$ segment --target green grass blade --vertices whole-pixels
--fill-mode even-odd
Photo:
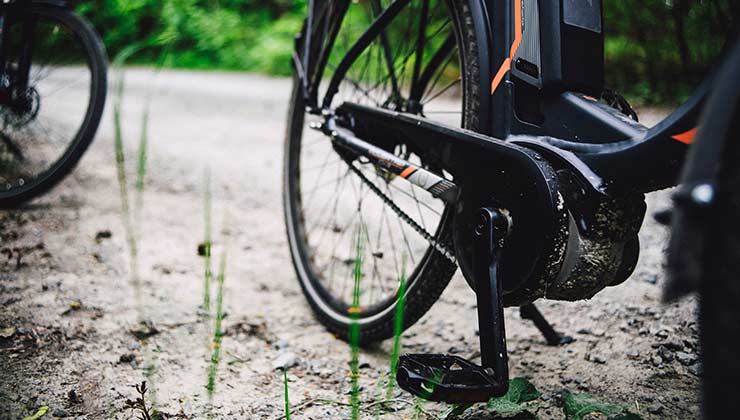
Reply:
[[[356,244],[356,257],[353,272],[353,298],[351,310],[350,338],[351,356],[350,364],[351,384],[351,397],[350,401],[351,409],[351,416],[352,420],[357,420],[360,416],[359,391],[359,350],[360,328],[359,320],[360,308],[360,282],[362,277],[363,255],[363,231],[358,229]]]
[[[210,185],[210,169],[206,168],[204,172],[204,183],[203,187],[204,205],[204,263],[204,275],[203,298],[202,306],[205,311],[210,311],[211,290],[212,270],[212,261],[211,257],[212,245],[212,197]]]
[[[388,381],[388,386],[386,394],[386,399],[391,399],[395,385],[395,378],[398,366],[398,362],[400,350],[401,337],[403,330],[403,320],[405,308],[406,276],[406,256],[403,254],[401,274],[399,281],[398,297],[394,319],[394,335],[391,355],[390,370]]]
[[[223,312],[223,294],[225,278],[225,272],[227,257],[226,247],[224,247],[219,266],[219,271],[216,278],[217,285],[216,308],[215,325],[213,339],[213,348],[209,367],[207,387],[209,399],[212,399],[215,389],[215,382],[220,360],[221,345],[223,334],[222,328]]]
[[[284,391],[285,414],[285,420],[290,420],[290,406],[289,399],[288,388],[287,369],[283,369]]]

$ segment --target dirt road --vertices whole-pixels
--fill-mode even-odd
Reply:
[[[315,322],[296,282],[287,249],[281,211],[280,186],[283,125],[290,86],[289,80],[246,75],[166,71],[152,84],[151,72],[131,69],[127,75],[124,122],[129,174],[133,174],[141,111],[147,91],[154,86],[149,137],[149,162],[140,228],[139,270],[142,284],[138,289],[130,282],[128,253],[114,158],[110,105],[98,138],[73,175],[51,193],[21,210],[0,212],[2,248],[20,248],[22,259],[0,263],[0,420],[20,419],[33,414],[42,404],[50,407],[47,417],[99,419],[127,419],[135,417],[124,408],[125,400],[136,395],[131,386],[147,378],[158,407],[174,418],[199,419],[208,417],[228,419],[278,418],[283,412],[283,382],[273,363],[279,357],[296,360],[289,372],[290,402],[296,418],[347,418],[349,348]],[[558,329],[576,338],[574,343],[558,348],[547,347],[534,327],[520,319],[517,310],[507,310],[511,374],[530,378],[543,394],[533,411],[543,419],[565,418],[560,407],[563,391],[594,394],[602,400],[626,405],[646,418],[698,418],[697,335],[694,298],[664,307],[658,299],[665,276],[661,267],[667,232],[648,217],[640,237],[643,250],[638,268],[626,284],[606,290],[591,301],[575,303],[543,302],[540,307]],[[403,336],[403,351],[453,352],[468,357],[477,352],[474,296],[458,273],[440,300],[424,318]],[[227,249],[224,295],[225,331],[212,404],[206,391],[214,320],[202,312],[204,262],[197,249],[204,237],[203,188],[205,168],[210,168],[213,194],[214,267]],[[377,379],[388,370],[389,341],[360,354],[365,416],[372,418]],[[413,418],[413,398],[400,392],[392,405],[401,411],[383,414],[383,418]],[[667,193],[649,196],[649,214],[668,205]],[[427,403],[422,414],[434,419],[445,407]],[[149,331],[137,325],[138,318],[150,321]],[[494,418],[483,414],[467,414],[467,418]]]

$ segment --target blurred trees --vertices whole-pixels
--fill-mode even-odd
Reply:
[[[170,45],[169,64],[179,67],[258,71],[272,74],[287,75],[292,71],[288,64],[292,53],[294,35],[300,30],[305,8],[305,1],[285,0],[82,0],[77,9],[89,18],[101,34],[111,57],[125,47],[138,42],[143,42],[153,46],[142,55],[137,55],[136,60],[144,63],[153,61],[158,57],[165,45]]]
[[[166,44],[171,43],[170,65],[193,68],[215,68],[264,72],[279,75],[289,75],[294,34],[300,30],[306,7],[306,0],[83,0],[78,7],[95,25],[101,33],[111,56],[132,43],[147,42],[154,46],[143,56],[137,57],[140,62],[152,62]],[[740,0],[604,0],[607,82],[613,88],[640,102],[656,103],[677,102],[688,96],[718,55],[740,15]]]
[[[727,40],[733,38],[731,31],[737,29],[740,6],[740,0],[605,0],[604,7],[606,77],[608,84],[625,94],[642,102],[652,103],[679,102],[687,97],[700,82],[708,69],[714,64]]]

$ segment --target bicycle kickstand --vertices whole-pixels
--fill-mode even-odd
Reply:
[[[508,359],[506,347],[503,306],[498,268],[504,240],[508,234],[510,225],[508,218],[498,210],[490,208],[481,208],[474,234],[473,273],[476,289],[482,367],[457,356],[438,354],[411,354],[400,356],[396,378],[400,387],[413,394],[428,400],[452,403],[463,403],[484,402],[492,398],[504,395],[508,389]]]
[[[538,329],[541,332],[549,346],[556,346],[568,344],[575,340],[570,336],[564,335],[556,331],[548,321],[544,317],[534,304],[530,303],[520,307],[520,315],[522,319],[531,320]]]

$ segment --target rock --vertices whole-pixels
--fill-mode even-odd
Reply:
[[[65,409],[61,408],[56,408],[52,411],[52,415],[55,417],[67,417],[70,415],[69,414]]]
[[[670,362],[674,360],[674,353],[664,346],[660,346],[658,349],[658,353],[662,359],[666,362]]]
[[[695,364],[688,369],[690,373],[697,377],[701,376],[702,371],[701,364],[697,363],[698,364]]]
[[[582,328],[577,331],[577,334],[589,335],[593,334],[592,333],[591,329],[587,328]]]
[[[135,360],[135,355],[132,353],[128,353],[120,356],[119,361],[121,363],[129,363]]]
[[[112,234],[110,230],[102,230],[97,232],[95,237],[95,241],[99,243],[104,239],[108,239],[112,237]]]
[[[633,350],[629,350],[625,353],[627,358],[633,360],[638,360],[640,356],[640,355],[639,351],[632,349]]]
[[[277,357],[273,363],[273,369],[287,369],[291,367],[296,366],[298,363],[297,357],[294,353],[290,352],[286,352],[281,354]]]
[[[651,358],[651,363],[652,361],[653,365],[658,366],[662,364],[663,363],[663,359],[660,356],[656,355]]]
[[[160,331],[155,327],[151,321],[142,321],[129,331],[138,339],[143,340],[152,336],[159,334]]]
[[[599,364],[606,364],[608,360],[604,357],[600,355],[588,354],[586,358],[586,360]]]
[[[680,351],[676,353],[676,357],[679,362],[684,365],[691,365],[695,363],[697,359],[695,355],[688,353]]]
[[[16,332],[16,328],[11,326],[12,327],[0,328],[0,338],[11,338]]]
[[[652,404],[648,405],[647,410],[649,413],[654,414],[660,414],[663,410],[663,406],[660,404],[655,403],[657,404]]]
[[[74,404],[79,404],[83,402],[82,396],[78,394],[75,389],[71,389],[67,394],[69,402],[70,402]]]

